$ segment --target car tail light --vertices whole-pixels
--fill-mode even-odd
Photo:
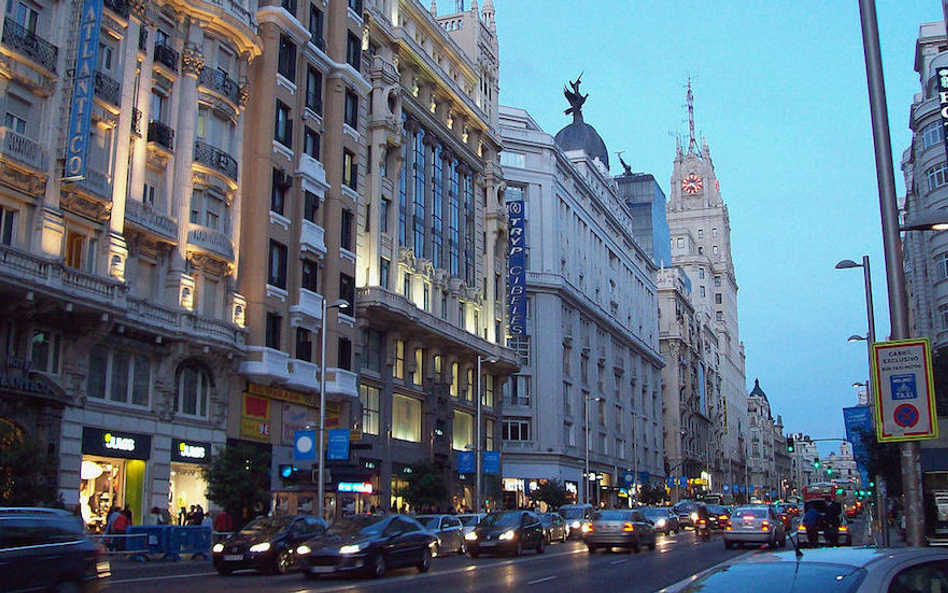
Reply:
[[[804,524],[800,523],[802,524],[799,524],[798,529],[799,532],[806,532],[806,528]]]
[[[763,520],[761,524],[762,528],[765,529],[769,528],[770,524],[769,521],[765,520]]]
[[[633,523],[629,522],[625,522],[623,526],[623,531],[626,532],[633,532],[635,531]]]
[[[732,522],[729,520],[728,519],[726,526],[726,530],[732,530]]]
[[[592,523],[587,522],[582,524],[582,532],[586,533],[594,531]]]
[[[728,519],[728,516],[726,515],[720,515],[719,518],[719,520],[723,521]]]
[[[846,526],[840,526],[839,528],[839,532],[848,532],[848,527]]]
[[[742,518],[745,520],[751,520],[755,519],[754,515],[744,515]]]

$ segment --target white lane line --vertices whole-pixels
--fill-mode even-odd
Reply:
[[[549,576],[543,578],[534,580],[527,583],[527,585],[532,585],[541,583],[553,580],[559,578],[556,576]]]
[[[158,580],[187,578],[205,576],[209,576],[217,574],[216,572],[206,572],[204,573],[194,573],[170,575],[157,576],[143,577],[130,579],[112,580],[109,581],[110,584],[120,584],[151,581]]]
[[[611,565],[616,565],[621,564],[627,562],[627,560],[625,559],[621,559],[619,560],[615,560],[610,562]]]

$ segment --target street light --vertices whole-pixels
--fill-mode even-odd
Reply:
[[[324,512],[325,503],[324,499],[325,483],[324,475],[325,471],[325,420],[326,398],[326,319],[328,309],[333,308],[346,309],[350,306],[349,302],[343,299],[339,299],[330,304],[323,297],[321,316],[321,348],[320,383],[319,434],[318,433],[319,453],[318,468],[319,472],[318,485],[318,516],[325,520]]]
[[[852,342],[863,341],[868,341],[868,337],[861,335],[855,334],[850,336],[847,338],[847,342],[854,343]]]
[[[920,210],[910,218],[906,220],[905,224],[900,226],[900,231],[943,231],[948,230],[948,213],[944,210]]]
[[[594,401],[599,402],[605,399],[600,396],[591,399],[588,394],[583,393],[584,407],[584,419],[585,441],[585,465],[584,480],[585,484],[584,489],[584,503],[589,503],[590,494],[589,491],[590,474],[589,461],[590,440],[589,429],[589,418],[588,405],[589,401]]]
[[[495,357],[485,358],[477,354],[476,385],[477,398],[476,405],[476,424],[477,422],[476,435],[477,443],[475,448],[476,478],[474,507],[475,513],[480,512],[480,508],[482,488],[482,453],[483,449],[482,442],[482,402],[483,396],[481,390],[481,367],[482,363],[492,364],[498,362],[499,359]]]

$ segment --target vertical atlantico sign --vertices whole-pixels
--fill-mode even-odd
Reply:
[[[85,178],[94,91],[101,18],[103,6],[102,0],[84,0],[79,26],[79,37],[67,141],[64,180],[79,180]]]
[[[506,203],[509,222],[507,276],[507,298],[509,335],[514,336],[525,334],[525,309],[526,291],[524,209],[524,200],[513,200]]]
[[[941,119],[943,126],[943,142],[948,156],[948,68],[939,68],[937,74],[939,93],[940,111]]]

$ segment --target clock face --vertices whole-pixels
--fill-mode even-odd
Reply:
[[[701,178],[692,173],[683,179],[681,183],[682,191],[689,194],[695,194],[702,190],[703,183]]]

